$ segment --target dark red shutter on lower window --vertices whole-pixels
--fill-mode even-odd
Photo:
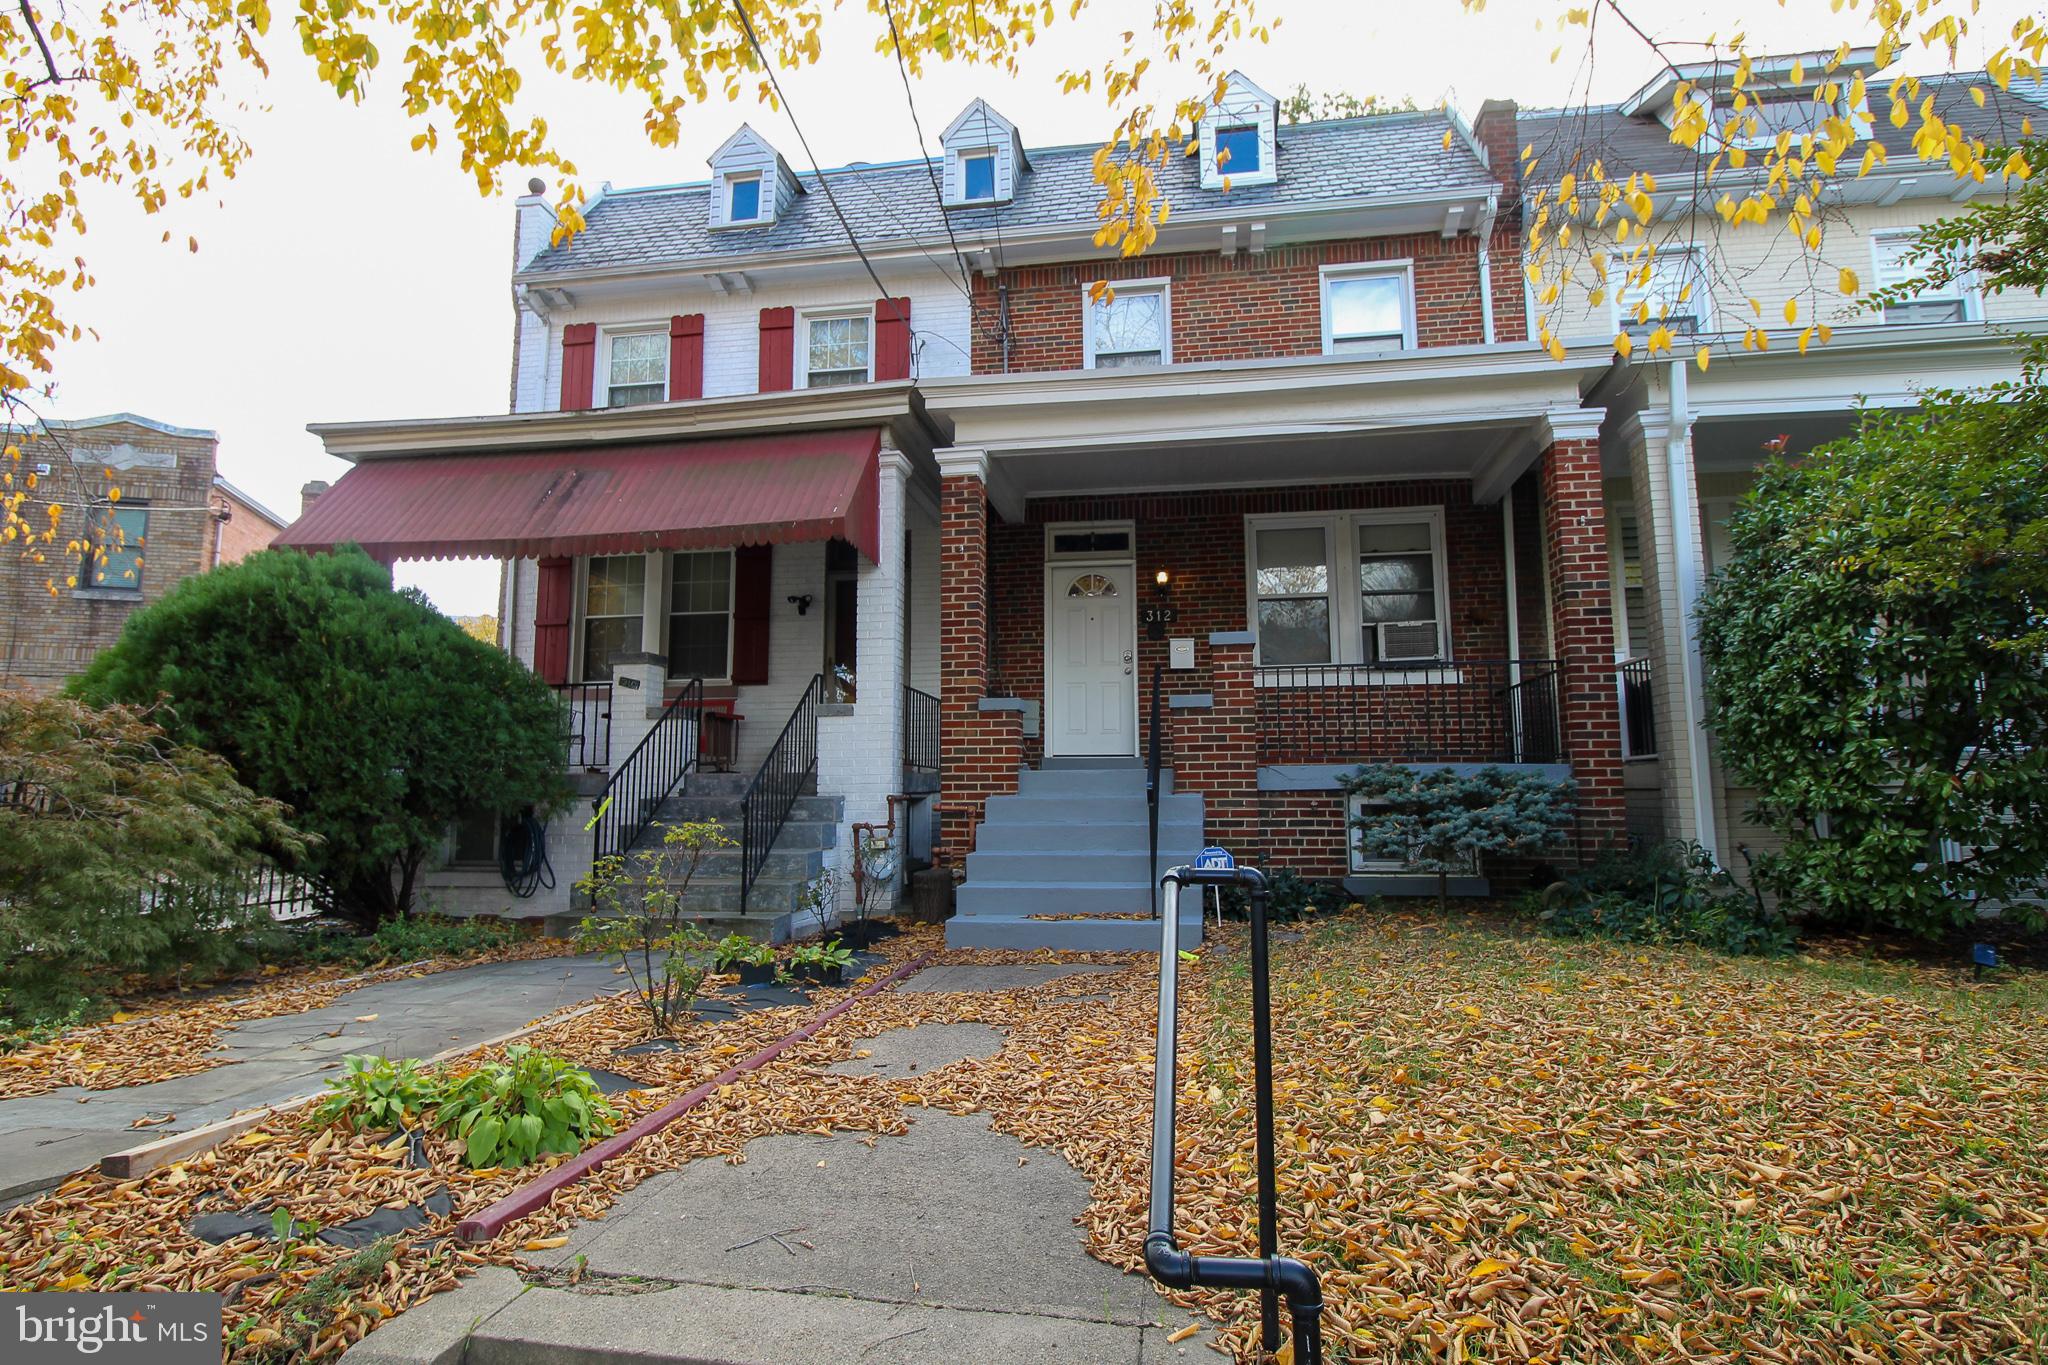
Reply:
[[[559,685],[568,682],[569,643],[574,572],[572,559],[564,557],[539,559],[534,621],[534,671],[547,683]]]
[[[875,306],[875,380],[880,381],[906,379],[910,377],[911,349],[910,300],[906,298],[878,300]]]
[[[732,682],[736,684],[765,684],[769,679],[770,615],[773,546],[764,544],[737,547],[734,552],[734,606]]]
[[[793,367],[795,310],[790,307],[762,309],[760,313],[758,392],[786,391],[793,388]]]
[[[595,324],[581,323],[564,326],[562,337],[561,392],[560,410],[586,410],[592,408],[595,371]]]
[[[704,316],[700,314],[672,316],[670,323],[668,399],[672,401],[698,399],[703,396],[704,348]]]

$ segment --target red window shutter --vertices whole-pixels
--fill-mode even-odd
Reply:
[[[737,547],[734,552],[734,606],[732,682],[736,684],[765,684],[769,679],[770,612],[773,546],[763,544]]]
[[[875,377],[878,381],[906,379],[910,377],[911,345],[910,300],[906,298],[878,300],[875,307]]]
[[[704,340],[704,316],[699,314],[673,316],[670,321],[669,372],[668,397],[671,402],[703,398]]]
[[[581,323],[565,325],[562,336],[561,411],[592,409],[595,372],[596,324]]]
[[[793,360],[795,317],[794,307],[762,309],[760,313],[758,392],[786,391],[793,388]]]
[[[534,621],[534,671],[547,683],[559,685],[568,682],[569,643],[574,574],[573,561],[565,557],[539,559]]]

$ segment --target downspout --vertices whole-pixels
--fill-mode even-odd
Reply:
[[[1497,210],[1497,200],[1489,197],[1480,222],[1474,227],[1478,245],[1477,258],[1483,343],[1490,346],[1496,342],[1496,329],[1494,303],[1491,279],[1490,241]]]
[[[1674,359],[1670,364],[1666,442],[1666,460],[1673,524],[1673,544],[1683,644],[1680,654],[1683,731],[1690,761],[1696,840],[1717,862],[1721,862],[1713,796],[1709,746],[1705,727],[1704,668],[1696,614],[1703,586],[1702,564],[1697,536],[1700,528],[1698,499],[1691,453],[1687,361]]]

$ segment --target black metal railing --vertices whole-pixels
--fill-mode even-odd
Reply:
[[[1624,759],[1642,759],[1654,757],[1659,753],[1654,699],[1652,663],[1649,658],[1637,658],[1618,665],[1616,671],[1619,682],[1622,719]]]
[[[940,769],[940,700],[931,694],[906,686],[903,691],[904,725],[903,748],[903,766],[908,771],[935,773]]]
[[[566,766],[572,769],[609,769],[613,687],[612,683],[566,683],[553,685],[563,703],[567,753]]]
[[[1558,669],[1555,661],[1523,659],[1377,666],[1323,665],[1261,667],[1255,673],[1261,764],[1334,764],[1376,762],[1554,763],[1563,761],[1558,705]]]
[[[594,858],[629,853],[651,825],[656,811],[689,771],[700,765],[704,709],[704,685],[701,677],[691,679],[666,707],[641,742],[613,774],[596,801]]]
[[[1155,919],[1159,914],[1158,871],[1159,814],[1161,765],[1163,732],[1161,699],[1162,665],[1155,663],[1151,681],[1146,776],[1146,788],[1148,831],[1148,880],[1152,885],[1152,914]]]
[[[747,789],[742,804],[740,911],[745,914],[749,895],[797,799],[803,796],[816,770],[818,755],[817,714],[825,693],[825,678],[821,673],[813,677]]]

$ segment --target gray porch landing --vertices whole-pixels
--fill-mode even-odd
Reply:
[[[1148,820],[1144,770],[1131,761],[1106,760],[1101,766],[1060,765],[1021,771],[1018,792],[989,799],[947,929],[947,946],[1034,950],[1157,951],[1161,929],[1151,918],[1153,885],[1162,872],[1191,860],[1204,844],[1204,802],[1199,794],[1173,792],[1170,770],[1161,772],[1159,859],[1147,875]],[[1198,905],[1191,897],[1179,927],[1182,944],[1192,949],[1202,938]]]

